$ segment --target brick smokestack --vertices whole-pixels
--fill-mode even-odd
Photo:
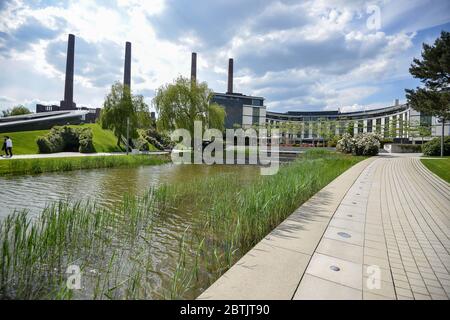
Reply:
[[[74,59],[75,37],[73,34],[69,34],[68,39],[67,57],[66,64],[65,85],[64,96],[64,100],[60,102],[60,109],[64,110],[75,109],[77,105],[73,101],[73,91],[74,69]]]
[[[232,92],[233,94],[233,67],[234,63],[232,58],[229,59],[228,72],[228,88],[227,93],[231,94]]]
[[[124,71],[124,79],[123,83],[130,88],[131,88],[131,44],[130,42],[126,42],[125,56]]]
[[[196,82],[197,76],[197,53],[193,52],[192,51],[191,66],[191,82]]]

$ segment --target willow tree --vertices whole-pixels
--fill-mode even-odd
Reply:
[[[164,85],[157,90],[156,95],[153,100],[153,104],[158,114],[158,120],[157,125],[160,130],[171,131],[177,129],[185,129],[189,131],[192,138],[194,135],[194,121],[202,121],[204,128],[211,128],[223,131],[224,129],[226,112],[223,107],[216,103],[212,103],[213,92],[210,90],[205,82],[199,83],[180,76],[172,83]]]
[[[106,96],[101,113],[100,121],[102,128],[112,130],[117,138],[117,144],[119,147],[122,137],[127,137],[127,126],[129,129],[129,137],[133,139],[138,137],[137,129],[149,127],[151,122],[151,119],[148,107],[142,95],[133,95],[128,86],[124,86],[118,82],[112,85],[110,93]]]

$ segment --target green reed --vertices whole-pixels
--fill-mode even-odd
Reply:
[[[108,168],[115,167],[132,167],[142,165],[157,165],[169,162],[169,157],[165,155],[133,155],[125,156],[119,155],[117,156],[89,156],[58,158],[46,158],[24,159],[10,159],[0,161],[0,176],[4,175],[8,175],[12,176],[16,175],[33,174],[37,174],[45,172],[62,172],[83,169]]]
[[[112,209],[103,209],[91,203],[78,203],[71,205],[61,202],[48,207],[35,219],[28,218],[25,212],[19,212],[5,218],[0,224],[0,298],[46,299],[80,299],[79,293],[67,289],[65,269],[71,264],[80,265],[85,279],[82,298],[103,299],[179,299],[196,297],[299,206],[336,177],[363,158],[322,151],[311,151],[292,163],[281,166],[279,172],[273,176],[256,176],[244,182],[238,173],[219,174],[206,178],[153,188],[141,196],[126,196]],[[180,232],[178,256],[173,259],[169,278],[154,269],[152,238],[155,220],[161,221],[180,210],[189,213],[189,228]]]

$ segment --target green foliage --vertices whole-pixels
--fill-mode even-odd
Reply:
[[[35,131],[30,131],[10,132],[2,134],[10,136],[14,144],[14,155],[33,154],[40,153],[36,142],[36,138],[45,136],[51,130],[37,130]],[[117,140],[112,131],[106,129],[102,129],[99,124],[84,124],[80,125],[70,125],[70,127],[77,128],[89,128],[92,130],[93,140],[93,145],[96,152],[118,152],[122,151],[120,147],[117,146]]]
[[[169,136],[163,133],[157,132],[156,128],[152,128],[145,130],[142,129],[138,130],[139,135],[138,142],[138,146],[139,150],[143,151],[162,150],[172,149],[174,147],[175,143],[171,140]],[[144,149],[148,147],[149,149]]]
[[[78,132],[79,152],[84,153],[91,153],[96,152],[96,151],[93,144],[93,137],[92,130],[89,128],[80,128],[79,127]]]
[[[418,144],[397,144],[396,146],[400,147],[402,151],[402,152],[409,153],[421,153],[422,151],[422,145]]]
[[[251,182],[243,185],[238,173],[220,175],[153,188],[141,196],[126,197],[109,209],[102,209],[94,204],[75,204],[57,203],[46,209],[32,221],[24,213],[10,216],[0,222],[0,299],[41,299],[72,298],[66,291],[67,265],[80,262],[87,287],[83,291],[86,296],[95,299],[142,299],[156,296],[154,277],[162,277],[161,273],[153,271],[155,250],[148,250],[155,232],[151,225],[155,217],[170,214],[179,207],[180,202],[189,204],[192,212],[201,212],[197,219],[193,220],[191,238],[183,235],[180,240],[179,257],[176,266],[168,264],[166,269],[173,280],[164,278],[161,282],[171,298],[194,298],[205,288],[218,278],[250,249],[285,219],[300,205],[335,178],[363,158],[321,151],[308,152],[298,160],[281,167],[279,173],[270,177],[255,176]],[[99,271],[92,274],[89,270]],[[210,196],[214,189],[214,197]]]
[[[36,142],[40,153],[72,152],[76,152],[91,153],[95,152],[91,128],[85,127],[76,128],[67,126],[61,127],[53,127],[45,136],[37,138]]]
[[[440,38],[436,39],[433,46],[423,43],[422,60],[415,58],[409,70],[413,77],[420,79],[426,87],[408,90],[406,90],[406,96],[410,104],[414,109],[423,113],[447,120],[450,120],[450,92],[447,91],[450,86],[450,32],[442,31]]]
[[[180,76],[172,83],[164,85],[157,90],[153,103],[159,115],[157,126],[162,131],[171,131],[175,129],[187,129],[193,138],[194,128],[194,121],[202,121],[204,126],[208,126],[216,129],[223,130],[225,121],[225,110],[217,104],[210,102],[214,93],[210,90],[205,82],[201,83],[191,82],[191,80]]]
[[[340,139],[341,141],[342,137],[343,136],[338,135],[334,135],[329,141],[328,139],[328,147],[336,147]]]
[[[127,133],[127,119],[129,119],[129,135],[131,139],[138,138],[137,129],[150,127],[151,121],[150,113],[142,95],[133,95],[128,86],[124,86],[118,82],[111,87],[111,92],[106,96],[101,114],[100,121],[102,128],[112,130],[117,138],[117,145],[120,145],[121,137],[126,137]]]
[[[125,156],[119,155],[121,156],[91,156],[77,157],[55,158],[16,159],[0,161],[0,176],[5,175],[13,175],[36,174],[44,172],[59,172],[83,169],[105,168],[114,167],[131,167],[141,165],[155,165],[165,163],[169,160],[164,156],[133,155]]]
[[[31,114],[31,112],[29,109],[22,105],[17,105],[19,106],[15,106],[11,109],[4,110],[2,111],[2,115],[3,117],[14,116],[22,115]]]
[[[384,138],[380,140],[380,148],[384,148],[384,145],[387,144],[391,144],[393,143],[393,139],[389,138]]]
[[[441,139],[439,138],[435,138],[430,141],[424,144],[422,149],[425,156],[440,156],[441,152]],[[450,136],[446,136],[444,140],[444,156],[449,156],[450,154]]]

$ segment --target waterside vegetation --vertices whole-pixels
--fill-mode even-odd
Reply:
[[[67,204],[62,202],[51,206],[32,221],[25,213],[16,213],[3,220],[0,225],[0,298],[40,299],[44,298],[57,299],[86,298],[91,299],[126,299],[135,298],[157,299],[168,298],[172,299],[195,298],[300,205],[339,175],[364,158],[321,150],[310,150],[297,160],[282,166],[277,174],[272,176],[255,176],[249,181],[243,182],[238,173],[219,174],[206,178],[152,188],[140,196],[127,196],[113,209],[103,209],[92,203]],[[169,219],[179,211],[199,213],[179,239],[178,257],[174,258],[175,263],[164,267],[165,272],[156,271],[152,256],[158,253],[158,248],[152,246],[153,225],[157,219]],[[83,274],[82,290],[69,290],[66,285],[68,265],[79,265]]]

